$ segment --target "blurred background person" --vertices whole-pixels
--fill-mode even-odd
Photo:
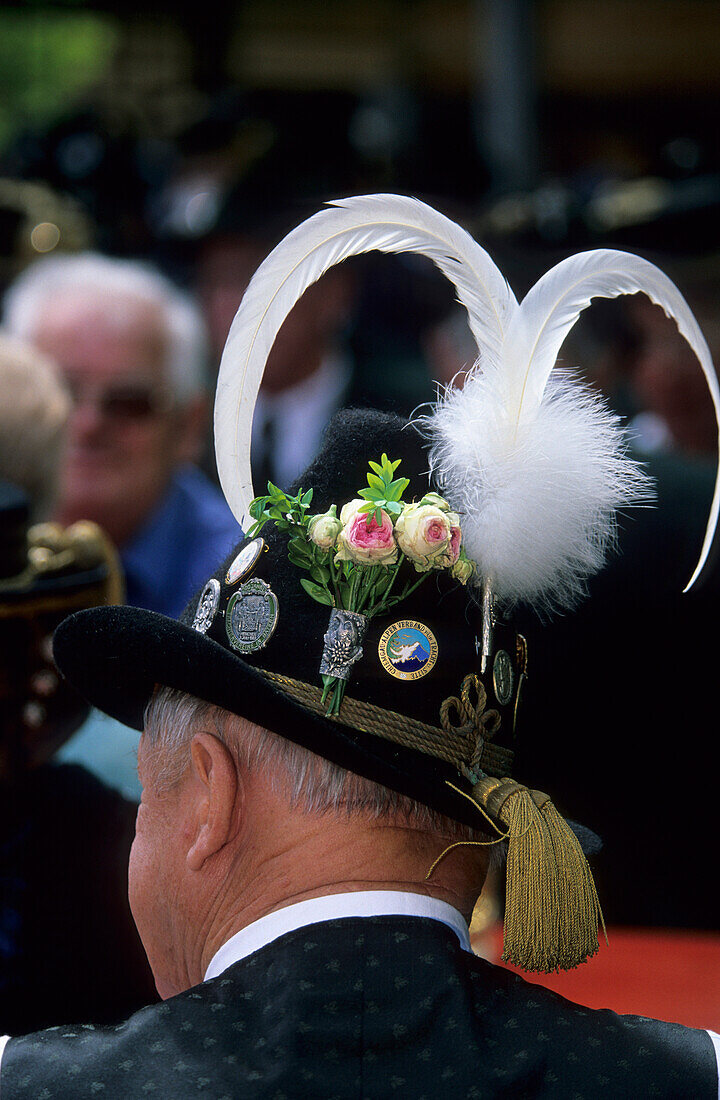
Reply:
[[[628,301],[628,320],[637,343],[629,364],[628,381],[638,409],[629,424],[635,448],[648,454],[673,452],[689,456],[713,458],[717,451],[717,431],[712,405],[696,361],[686,342],[662,310],[640,294]],[[696,264],[690,279],[687,264],[683,264],[679,275],[693,304],[716,364],[720,361],[720,302],[717,296],[717,281],[709,277],[713,262],[706,260],[707,271],[701,279]]]
[[[217,368],[231,323],[250,279],[278,240],[327,201],[376,187],[376,172],[358,153],[349,138],[352,110],[346,99],[316,94],[248,102],[241,96],[218,96],[205,116],[180,138],[184,156],[158,201],[160,227],[175,259],[184,258],[208,326],[213,363]],[[407,259],[369,256],[334,267],[306,291],[288,315],[269,356],[255,412],[252,443],[252,462],[256,486],[264,486],[268,480],[287,488],[317,454],[325,426],[338,408],[352,406],[373,407],[407,413],[432,393],[416,334],[429,321],[419,317],[427,283],[443,301],[451,296],[428,262],[417,274]],[[388,264],[405,270],[404,292],[384,293]],[[324,112],[325,126],[316,127],[317,112]]]
[[[80,522],[68,528],[47,521],[28,528],[29,519],[46,517],[52,506],[71,404],[67,391],[49,361],[31,347],[0,335],[0,598],[0,1024],[26,1031],[69,1018],[108,1023],[155,998],[150,972],[131,919],[127,898],[126,866],[137,808],[81,767],[57,763],[53,756],[84,720],[89,709],[61,679],[52,661],[51,640],[54,627],[70,611],[102,602],[118,602],[122,597],[122,579],[115,550],[96,525]]]
[[[32,523],[48,519],[56,504],[58,467],[63,460],[71,403],[70,394],[59,378],[55,365],[33,347],[0,331],[0,469],[3,479],[23,490],[30,504]]]
[[[63,524],[87,517],[100,524],[120,550],[126,578],[128,603],[177,616],[208,570],[226,554],[238,536],[238,527],[218,492],[192,463],[201,449],[207,425],[208,406],[204,388],[206,348],[202,322],[192,302],[159,273],[139,263],[91,254],[48,257],[27,268],[6,293],[6,327],[57,360],[72,400],[67,445],[60,468],[56,517]]]

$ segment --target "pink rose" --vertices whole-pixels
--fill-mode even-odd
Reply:
[[[458,561],[461,544],[461,528],[458,526],[451,526],[451,537],[449,546],[447,550],[447,554],[450,560],[450,564],[453,565]]]
[[[458,514],[453,512],[448,511],[447,518],[450,525],[450,539],[446,547],[443,552],[433,559],[433,568],[449,568],[452,570],[459,561],[462,539],[462,534]]]
[[[390,517],[385,511],[381,511],[381,521],[377,523],[374,513],[359,512],[359,508],[366,503],[360,499],[345,505],[340,514],[344,525],[337,539],[338,551],[334,561],[352,561],[363,564],[384,565],[394,564],[397,560],[398,552],[393,532],[393,526]]]

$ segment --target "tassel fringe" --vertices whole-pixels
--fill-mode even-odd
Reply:
[[[548,972],[575,968],[597,952],[599,922],[604,925],[593,877],[576,836],[544,793],[530,790],[509,779],[484,778],[474,786],[473,795],[493,819],[500,822],[508,834],[505,929],[502,959],[531,972]]]

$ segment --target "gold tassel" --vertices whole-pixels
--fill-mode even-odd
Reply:
[[[545,793],[529,790],[512,780],[486,777],[473,786],[473,795],[493,819],[502,823],[508,835],[504,947],[502,959],[529,971],[548,972],[575,967],[597,952],[598,919],[603,920],[591,871],[575,835]]]

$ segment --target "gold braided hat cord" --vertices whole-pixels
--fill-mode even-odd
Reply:
[[[469,768],[476,772],[481,758],[483,771],[500,776],[512,768],[513,751],[488,743],[501,724],[498,711],[486,710],[487,694],[478,676],[470,675],[463,680],[460,697],[449,697],[440,707],[442,729],[345,695],[338,716],[329,716],[331,720],[416,750],[449,763],[461,772]],[[296,701],[321,716],[326,717],[326,706],[322,701],[321,688],[266,670],[260,670],[265,678],[275,684]],[[452,721],[453,712],[461,723],[455,726]],[[476,698],[475,704],[470,696],[474,690]]]

